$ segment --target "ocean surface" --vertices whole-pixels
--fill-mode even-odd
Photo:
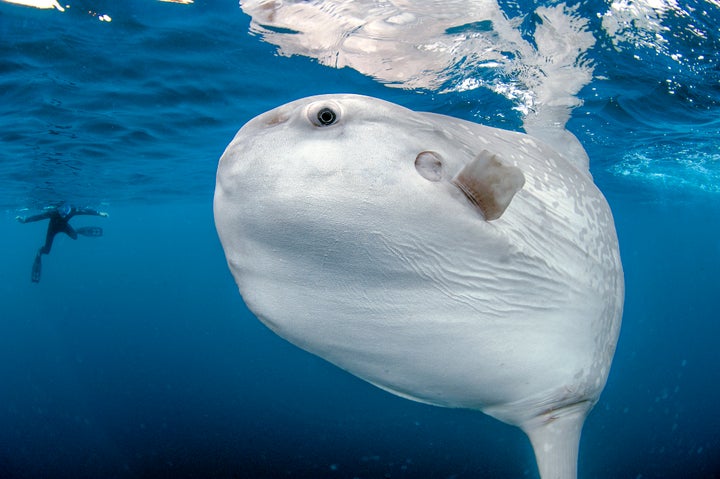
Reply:
[[[0,397],[0,478],[536,478],[532,448],[522,432],[477,412],[437,408],[392,396],[293,346],[271,333],[246,309],[229,272],[213,225],[212,200],[218,158],[239,128],[256,115],[288,101],[314,94],[344,92],[375,96],[418,110],[435,112],[521,132],[528,118],[547,112],[576,135],[589,154],[591,173],[610,203],[616,221],[626,279],[625,313],[619,343],[606,389],[585,424],[580,449],[579,478],[720,478],[720,159],[720,5],[717,1],[633,0],[568,2],[481,1],[494,15],[489,21],[462,2],[314,2],[156,1],[0,1]],[[63,201],[107,211],[110,217],[76,216],[73,226],[102,226],[101,238],[57,236],[38,283],[30,282],[31,262],[44,240],[47,221],[23,224],[14,220]],[[346,5],[318,13],[317,3]]]

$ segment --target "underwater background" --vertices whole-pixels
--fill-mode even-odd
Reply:
[[[491,59],[457,51],[452,59],[404,84],[347,62],[347,66],[282,46],[280,38],[301,38],[290,28],[256,21],[234,1],[36,1],[0,2],[0,441],[0,478],[473,478],[538,477],[530,444],[522,432],[477,412],[436,408],[392,396],[283,341],[260,324],[245,307],[230,274],[214,228],[212,202],[217,160],[238,129],[255,115],[291,100],[314,94],[344,92],[375,96],[418,110],[441,113],[521,132],[525,114],[543,108],[542,88],[526,74],[533,64],[522,51],[504,47]],[[532,2],[505,1],[496,6],[532,49],[541,50],[540,27],[551,23],[541,9],[561,8],[594,38],[574,65],[592,73],[567,104],[575,108],[567,125],[589,152],[591,173],[610,203],[616,221],[626,279],[626,299],[622,331],[607,386],[584,426],[578,470],[580,478],[720,478],[720,201],[720,4],[715,0],[679,2],[672,0]],[[103,238],[57,236],[52,253],[44,258],[41,283],[30,283],[31,260],[45,239],[46,222],[21,224],[14,219],[64,201],[109,212],[109,218],[75,217],[73,226],[102,226]],[[489,39],[492,25],[476,22],[442,29],[449,38]],[[434,2],[436,11],[463,2]],[[289,7],[320,2],[285,2]]]

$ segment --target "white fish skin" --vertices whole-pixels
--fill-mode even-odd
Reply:
[[[246,303],[257,317],[283,338],[394,394],[434,405],[477,409],[522,429],[530,436],[543,478],[575,478],[578,442],[583,422],[605,385],[620,328],[624,294],[623,273],[611,210],[587,171],[533,136],[496,129],[437,114],[418,113],[378,99],[354,95],[327,95],[297,100],[256,117],[240,130],[219,161],[214,204],[216,226],[233,276]],[[478,186],[494,181],[483,176],[485,163],[494,165],[493,176],[516,175],[497,188],[511,200],[496,219],[488,217],[457,183],[463,173],[479,176]],[[479,154],[496,158],[477,164]]]

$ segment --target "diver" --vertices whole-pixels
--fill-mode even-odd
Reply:
[[[59,233],[64,233],[74,240],[80,235],[91,237],[99,237],[103,235],[102,228],[94,226],[82,227],[75,229],[69,223],[70,219],[76,215],[92,215],[104,217],[108,217],[108,213],[99,211],[89,208],[78,208],[67,203],[63,203],[58,206],[46,208],[44,212],[33,216],[27,217],[16,216],[18,222],[25,223],[49,219],[46,237],[45,244],[39,248],[32,266],[31,281],[37,283],[40,281],[41,273],[41,255],[50,253],[54,237]]]

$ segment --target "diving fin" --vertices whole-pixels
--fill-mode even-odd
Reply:
[[[76,229],[76,232],[81,235],[88,237],[99,237],[103,236],[103,230],[101,227],[90,226],[86,227],[81,227]]]
[[[31,281],[35,283],[39,283],[41,276],[41,255],[42,254],[38,253],[35,258],[32,268],[31,277]]]

